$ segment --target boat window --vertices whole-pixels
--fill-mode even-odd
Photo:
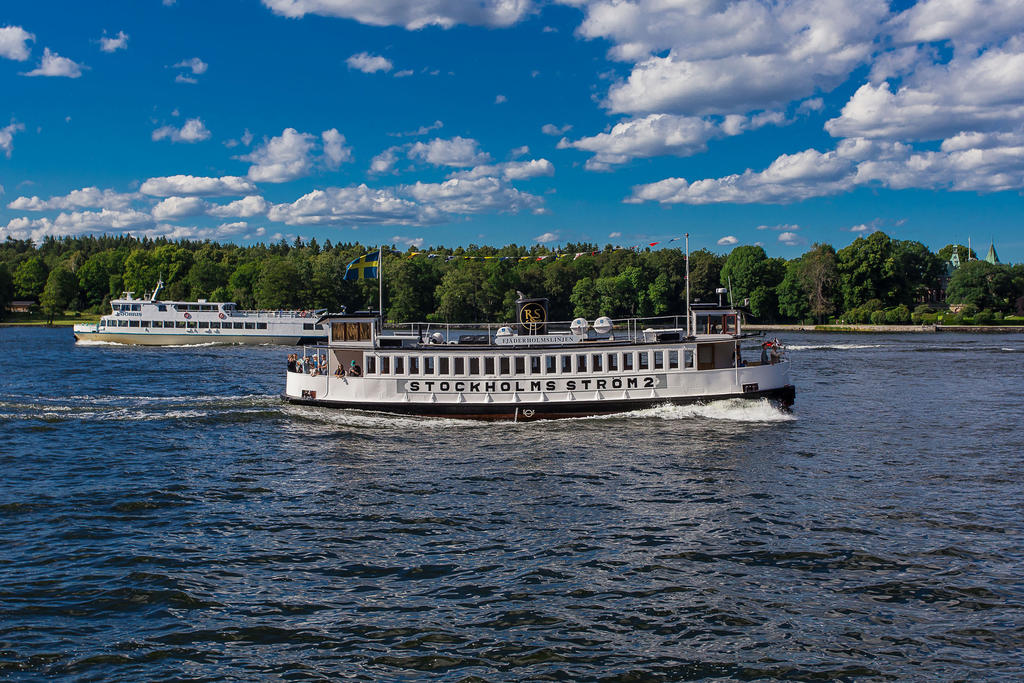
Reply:
[[[598,353],[592,355],[592,370],[596,372],[602,371],[602,362],[603,358],[602,354]]]
[[[541,356],[530,356],[530,374],[540,374],[541,370]]]
[[[432,356],[428,356],[423,358],[423,374],[435,374],[435,358]]]
[[[197,326],[201,329],[208,329],[210,324],[210,323],[204,321],[200,321]]]
[[[175,321],[173,326],[177,329],[182,329],[186,327],[186,325],[185,321],[179,320],[181,321]]]
[[[303,330],[315,330],[317,326],[313,323],[304,323],[303,326]]]
[[[556,356],[552,355],[547,355],[549,356],[545,356],[545,374],[551,374],[555,373],[557,368],[556,361]]]
[[[693,367],[694,363],[694,355],[692,349],[686,349],[684,352],[684,367],[689,368]]]
[[[381,374],[390,374],[390,356],[382,356],[380,360],[381,362]]]
[[[149,323],[148,322],[148,326],[155,328],[162,328],[163,326],[163,322],[161,321],[153,321]]]
[[[653,352],[653,357],[654,369],[663,369],[664,365],[664,352],[660,351]]]
[[[450,374],[450,363],[448,357],[442,357],[438,359],[438,374],[446,375]]]
[[[561,373],[571,373],[572,369],[572,359],[571,355],[561,355]]]
[[[142,324],[141,322],[142,327],[149,327],[151,326],[151,322],[149,321],[142,321]]]
[[[197,329],[197,322],[193,321],[190,321],[186,323],[186,327],[189,329]]]
[[[622,360],[622,367],[624,371],[632,371],[634,366],[633,361],[633,353],[624,353]]]
[[[420,358],[416,356],[410,356],[408,360],[409,370],[409,375],[415,374],[419,374]]]
[[[510,374],[510,359],[507,357],[500,357],[499,360],[499,374],[506,375]]]
[[[211,329],[220,329],[221,325],[221,323],[216,321],[209,323]]]
[[[165,312],[166,310],[166,305],[164,304],[158,304],[157,307],[158,311]]]
[[[668,365],[669,369],[677,369],[679,366],[679,354],[678,350],[672,350],[668,352]]]
[[[129,326],[132,327],[139,327],[140,325],[140,321],[136,320],[133,320],[129,321]]]
[[[475,357],[471,357],[469,360],[469,375],[476,375],[480,374],[480,362],[479,358]]]
[[[521,356],[516,356],[515,359],[514,373],[518,375],[525,374],[525,357]]]
[[[139,304],[134,304],[130,307],[132,311],[141,311],[141,305]]]
[[[577,372],[587,372],[587,354],[577,354],[577,366],[576,368]]]
[[[255,329],[255,323],[250,322],[246,322],[245,324],[244,322],[244,329]]]
[[[614,353],[607,354],[608,367],[608,371],[618,371],[618,354]]]
[[[376,374],[376,358],[373,356],[366,356],[364,363],[366,374]]]
[[[454,359],[454,375],[465,375],[465,359],[460,357]]]
[[[257,329],[268,329],[268,324],[264,322],[261,322],[257,323]]]
[[[638,352],[638,370],[649,370],[649,352]]]
[[[394,374],[399,375],[404,374],[404,358],[401,356],[395,356],[394,359]]]
[[[493,357],[484,357],[484,374],[491,375],[495,374],[495,363]]]

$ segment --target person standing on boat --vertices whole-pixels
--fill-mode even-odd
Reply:
[[[361,369],[355,360],[351,360],[348,372],[348,375],[354,377],[361,377]]]

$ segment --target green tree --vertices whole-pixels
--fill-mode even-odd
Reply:
[[[1014,291],[1009,269],[1004,266],[990,264],[985,261],[970,261],[960,266],[955,272],[947,288],[947,302],[973,305],[980,309],[990,309],[1002,311],[1010,310]]]
[[[816,318],[820,322],[835,310],[834,300],[837,277],[837,264],[836,253],[832,245],[817,243],[801,257],[797,271],[798,280],[806,298],[808,313]]]
[[[291,259],[281,256],[274,256],[266,260],[260,268],[258,278],[255,283],[254,290],[256,306],[261,309],[288,309],[300,307],[306,305],[296,295],[296,289],[295,285],[299,278],[298,270]]]
[[[440,281],[436,276],[432,265],[424,257],[397,259],[391,268],[386,280],[388,291],[386,303],[388,311],[388,319],[394,322],[409,322],[426,321],[434,309],[434,293]]]
[[[62,265],[53,269],[50,273],[40,299],[41,308],[46,315],[48,323],[52,323],[56,315],[62,314],[77,293],[77,279],[74,273]]]
[[[690,253],[690,295],[692,301],[717,302],[715,289],[721,286],[721,276],[726,257],[714,254],[706,249],[702,249]]]
[[[249,261],[239,265],[230,276],[228,288],[230,293],[229,299],[233,301],[242,308],[250,309],[256,307],[255,287],[260,274],[260,266],[255,262]]]
[[[123,280],[124,287],[130,291],[140,293],[153,288],[160,278],[160,271],[158,262],[153,252],[142,248],[136,248],[129,253],[124,263]]]
[[[14,272],[13,278],[16,297],[38,299],[47,283],[48,271],[40,256],[33,256],[20,264]]]
[[[121,273],[124,263],[125,255],[118,251],[106,250],[92,254],[77,271],[79,290],[85,306],[98,306],[111,294],[111,278],[116,276],[118,280],[118,293],[120,293],[121,281]]]
[[[573,306],[573,317],[581,317],[592,320],[598,317],[600,308],[600,298],[593,279],[589,277],[584,277],[577,281],[571,293],[570,300]]]
[[[479,300],[480,284],[482,275],[478,262],[465,262],[449,269],[443,276],[435,292],[437,306],[434,319],[440,322],[479,322],[482,318],[482,311]]]
[[[0,262],[0,320],[6,315],[7,308],[14,297],[14,284],[13,277],[5,263]]]
[[[796,321],[801,321],[810,316],[810,308],[802,277],[803,263],[801,258],[787,262],[786,274],[777,288],[778,306],[780,314],[785,318]]]
[[[720,282],[722,287],[729,287],[735,301],[741,301],[751,297],[752,292],[758,287],[764,285],[765,263],[768,259],[763,247],[750,245],[743,245],[733,249],[726,259],[720,274]]]

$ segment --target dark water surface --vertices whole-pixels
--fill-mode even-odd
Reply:
[[[1024,677],[1024,512],[1022,442],[1024,336],[912,335],[788,335],[798,398],[792,415],[759,403],[725,402],[702,407],[662,408],[620,417],[515,425],[385,417],[281,404],[285,349],[280,347],[142,348],[73,344],[70,330],[5,329],[0,338],[0,678],[118,681],[314,679],[409,680],[1018,680]]]

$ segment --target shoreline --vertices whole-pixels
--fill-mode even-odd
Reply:
[[[745,324],[742,329],[754,331],[815,332],[864,333],[930,333],[953,332],[990,334],[1013,333],[1024,333],[1024,325],[1009,326],[1005,325],[910,325],[832,324],[814,325],[770,324]]]

